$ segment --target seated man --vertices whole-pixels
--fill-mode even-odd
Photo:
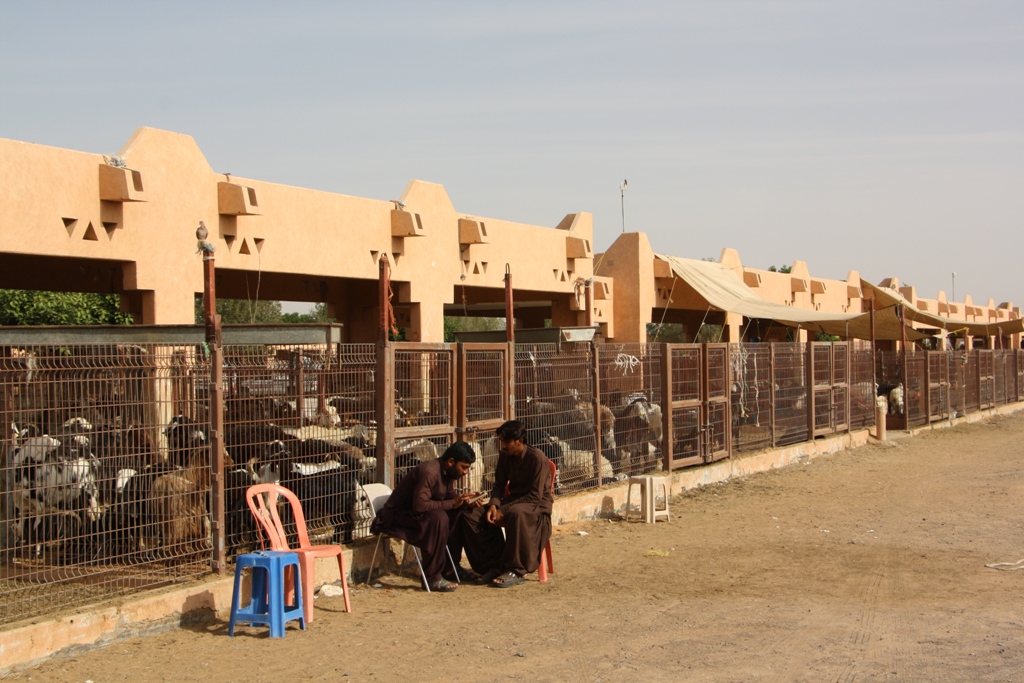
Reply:
[[[464,544],[473,569],[483,574],[482,581],[497,587],[509,587],[524,583],[523,575],[538,570],[541,550],[546,546],[551,534],[551,515],[553,500],[550,490],[550,471],[548,458],[539,450],[524,443],[526,429],[522,422],[514,420],[503,423],[496,431],[500,444],[500,452],[495,472],[494,485],[486,508],[467,511],[461,518],[455,539]],[[506,527],[503,541],[500,526]]]
[[[385,504],[378,512],[371,526],[372,533],[382,532],[410,543],[421,550],[424,573],[431,591],[452,592],[459,586],[442,576],[447,559],[446,548],[449,541],[449,532],[460,508],[480,507],[481,503],[467,504],[475,494],[471,493],[456,494],[455,483],[469,471],[476,458],[473,449],[466,442],[455,442],[437,459],[420,463],[402,479]]]

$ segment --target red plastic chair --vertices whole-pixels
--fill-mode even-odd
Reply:
[[[538,576],[539,582],[547,582],[548,574],[554,574],[553,559],[551,543],[549,538],[545,548],[542,549],[538,569]],[[552,497],[554,496],[555,484],[557,473],[557,467],[554,461],[549,460],[550,476],[550,490]],[[509,493],[509,485],[507,482],[504,492],[504,496],[507,497]]]
[[[306,525],[301,503],[295,494],[286,488],[275,484],[258,484],[248,488],[246,493],[247,503],[258,524],[262,533],[270,540],[271,550],[296,552],[299,558],[304,608],[304,619],[308,623],[313,620],[313,601],[316,558],[337,556],[346,612],[351,612],[350,599],[342,553],[341,545],[310,545]],[[277,511],[277,499],[279,495],[284,497],[290,504],[299,542],[299,548],[289,548],[284,528]]]

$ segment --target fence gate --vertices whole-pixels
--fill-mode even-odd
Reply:
[[[456,392],[456,438],[473,444],[479,459],[462,483],[467,490],[484,491],[492,486],[498,451],[496,442],[491,438],[496,428],[513,417],[513,347],[506,343],[460,343],[457,347]]]
[[[388,401],[393,410],[393,476],[390,484],[393,488],[408,471],[421,462],[440,455],[454,440],[458,424],[455,413],[455,380],[456,358],[455,346],[450,344],[394,343],[384,349],[391,354],[393,373],[393,397],[379,396],[378,400]],[[388,438],[386,425],[383,431],[378,428],[378,437]],[[388,451],[377,448],[378,456]]]
[[[670,438],[666,439],[665,455],[671,469],[715,461],[728,456],[731,442],[729,388],[729,349],[727,344],[669,344],[665,347],[669,362],[665,363],[664,381]]]
[[[994,352],[989,349],[982,349],[977,351],[978,359],[978,383],[979,409],[992,408],[995,403],[995,383]]]
[[[1015,357],[1015,382],[1016,400],[1019,401],[1024,393],[1024,349],[1018,349],[1014,351]]]
[[[829,434],[847,429],[849,423],[848,410],[849,348],[847,343],[837,342],[811,342],[811,364],[813,395],[812,408],[814,436]]]
[[[463,343],[458,345],[457,392],[457,425],[456,432],[462,440],[473,441],[477,432],[491,432],[507,420],[512,419],[512,410],[510,396],[510,349],[508,344]]]
[[[926,353],[927,363],[927,410],[929,421],[934,421],[948,418],[950,409],[949,402],[949,370],[950,366],[949,353],[945,351],[930,351]]]

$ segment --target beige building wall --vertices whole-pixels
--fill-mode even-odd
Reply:
[[[551,228],[459,213],[440,184],[411,180],[397,201],[361,198],[215,173],[191,136],[140,127],[119,153],[124,169],[100,155],[0,139],[0,288],[116,293],[138,323],[192,323],[196,295],[202,292],[202,267],[193,233],[201,220],[208,226],[216,257],[218,295],[224,298],[325,302],[351,342],[376,339],[378,259],[386,255],[391,265],[396,315],[411,341],[442,341],[444,314],[504,317],[504,278],[507,265],[515,288],[518,327],[597,325],[604,337],[614,341],[645,341],[648,323],[677,323],[692,337],[704,324],[723,325],[723,342],[755,337],[778,341],[785,329],[750,330],[742,316],[715,311],[657,257],[645,233],[623,233],[599,259],[595,276],[592,215],[582,212],[569,214]],[[812,276],[806,262],[794,260],[790,274],[745,267],[737,250],[725,248],[718,261],[736,271],[755,294],[764,300],[804,309],[842,313],[866,310],[857,270],[840,281]],[[1019,318],[1021,310],[1010,303],[976,305],[968,294],[962,302],[923,298],[893,277],[879,284],[899,291],[921,310],[955,320],[986,322]],[[1019,347],[1019,335],[983,344]],[[587,309],[586,288],[592,287],[592,307]]]
[[[0,139],[0,287],[117,293],[138,322],[150,324],[193,323],[194,297],[203,291],[202,268],[194,234],[200,220],[206,224],[215,248],[218,296],[299,301],[326,302],[352,342],[376,339],[378,259],[385,254],[391,263],[396,313],[411,341],[442,341],[444,310],[470,291],[476,300],[503,301],[505,265],[510,269],[518,299],[540,303],[539,315],[562,324],[584,324],[588,318],[581,287],[593,277],[593,225],[590,213],[569,214],[555,227],[529,225],[459,213],[440,184],[412,180],[396,202],[348,196],[215,173],[191,136],[141,127],[118,154],[128,168],[116,168],[100,155]],[[613,288],[607,279],[597,281],[591,320],[613,335]]]

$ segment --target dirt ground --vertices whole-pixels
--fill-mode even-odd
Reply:
[[[1024,571],[997,571],[984,565],[1024,558],[1020,502],[1024,487],[1024,413],[856,449],[777,471],[692,492],[672,501],[672,522],[653,525],[604,520],[559,527],[554,538],[555,574],[547,585],[534,581],[508,590],[463,585],[454,595],[426,594],[401,579],[386,579],[384,589],[355,588],[352,614],[344,614],[341,597],[318,599],[316,619],[305,633],[290,625],[286,639],[269,641],[265,629],[241,629],[242,635],[229,639],[221,622],[120,643],[79,656],[53,660],[9,679],[43,681],[531,681],[611,682],[616,681],[1024,681]]]

